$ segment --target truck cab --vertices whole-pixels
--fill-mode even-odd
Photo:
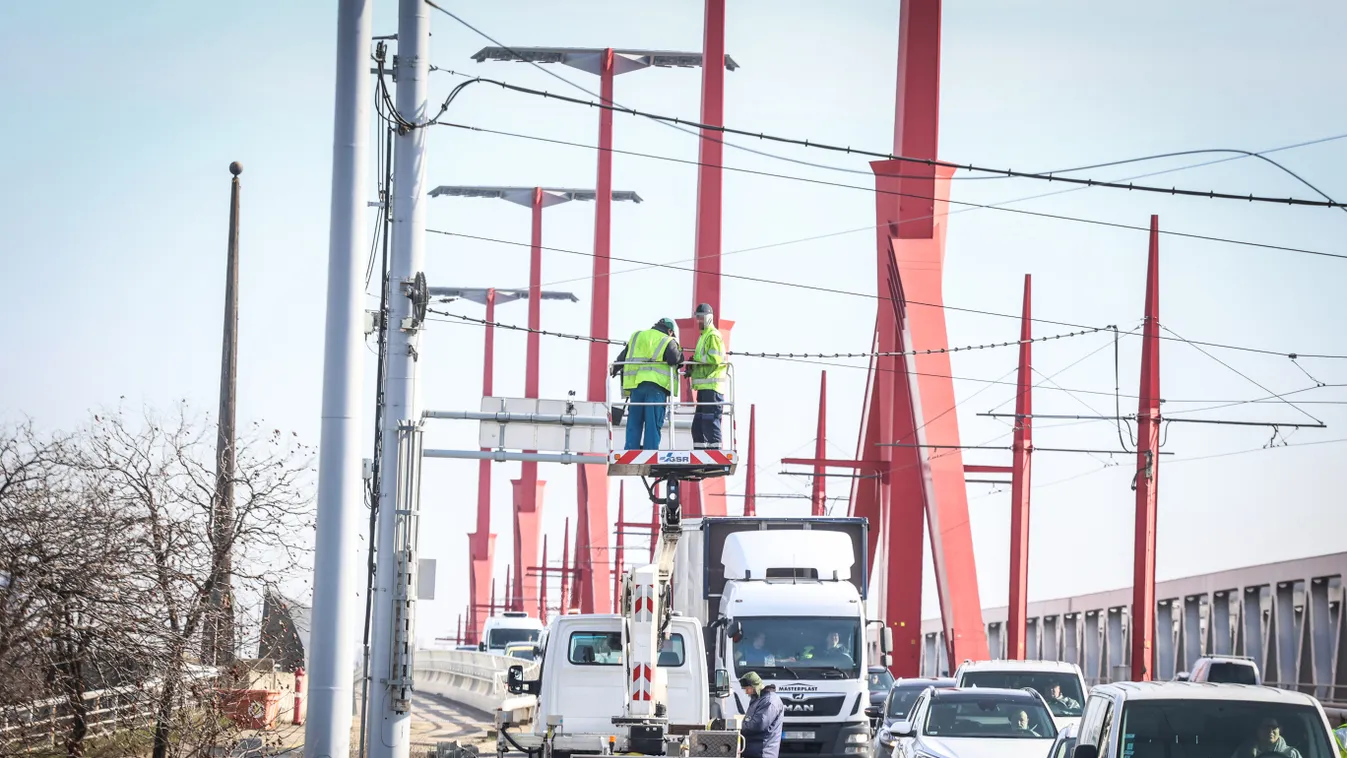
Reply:
[[[504,656],[507,646],[514,643],[538,643],[543,633],[543,624],[537,619],[524,612],[514,611],[507,611],[499,615],[490,617],[485,621],[479,651]]]
[[[615,749],[622,753],[630,749],[629,737],[614,725],[614,718],[622,715],[627,691],[622,646],[622,616],[609,614],[573,614],[554,618],[549,624],[536,691],[538,698],[537,714],[532,726],[535,738],[546,738],[551,724],[552,733],[549,742],[553,756],[567,756],[573,753],[602,753],[607,746],[608,735],[616,735]],[[701,624],[694,618],[675,616],[670,620],[667,639],[663,641],[657,665],[667,684],[668,724],[671,733],[705,726],[709,719],[709,688]]]
[[[693,532],[684,540],[675,563],[674,609],[700,617],[708,629],[708,671],[731,671],[731,695],[719,706],[726,717],[745,714],[750,701],[737,680],[751,670],[776,689],[786,711],[780,753],[785,758],[807,755],[821,757],[864,756],[870,753],[868,620],[865,605],[865,524],[864,519],[828,518],[787,519],[709,518],[684,521],[684,531]]]

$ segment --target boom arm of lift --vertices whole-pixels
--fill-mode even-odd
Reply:
[[[682,534],[678,478],[656,479],[648,488],[652,500],[662,506],[658,544],[653,563],[633,569],[625,575],[622,609],[623,646],[627,677],[627,695],[622,717],[614,720],[616,724],[637,725],[665,724],[667,711],[667,679],[658,666],[660,647],[672,616],[671,579],[676,549]],[[657,494],[662,483],[667,493],[662,497]]]

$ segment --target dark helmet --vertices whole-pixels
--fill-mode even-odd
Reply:
[[[663,332],[671,336],[674,334],[675,328],[674,322],[668,318],[663,318],[656,322],[653,328]]]
[[[714,312],[709,303],[701,303],[696,307],[694,315],[698,316],[705,315],[710,315]]]

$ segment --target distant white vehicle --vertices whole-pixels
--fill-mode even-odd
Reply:
[[[543,631],[543,626],[540,621],[524,612],[514,611],[507,611],[500,615],[489,617],[486,622],[478,650],[504,656],[506,647],[512,643],[526,642],[535,644],[539,641]]]
[[[982,688],[1032,689],[1041,695],[1052,713],[1058,729],[1080,722],[1087,689],[1081,669],[1073,663],[1041,660],[997,660],[993,661],[964,661],[953,675],[959,688],[977,687]]]
[[[1176,676],[1176,681],[1183,681],[1256,685],[1263,684],[1260,671],[1255,661],[1247,656],[1218,655],[1214,654],[1202,657],[1195,661],[1191,671],[1181,672]]]

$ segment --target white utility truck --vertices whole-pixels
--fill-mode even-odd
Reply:
[[[480,651],[504,656],[506,647],[511,644],[526,642],[537,643],[543,631],[543,626],[539,619],[520,611],[506,611],[499,615],[486,618],[479,648]]]
[[[677,482],[671,482],[666,497],[650,496],[663,506],[655,564],[634,568],[624,575],[619,614],[570,614],[553,618],[544,637],[538,680],[523,681],[523,666],[511,666],[507,672],[507,688],[512,694],[531,693],[539,698],[531,736],[523,739],[511,734],[502,715],[498,715],[497,755],[503,756],[512,748],[540,758],[575,758],[579,756],[625,754],[666,755],[685,750],[690,757],[718,756],[737,758],[741,739],[735,726],[708,724],[711,699],[729,696],[728,673],[720,671],[713,687],[705,665],[704,634],[698,618],[676,615],[670,605],[673,559],[682,533]]]
[[[868,632],[872,622],[866,617],[868,524],[864,519],[820,517],[786,518],[719,517],[687,520],[675,562],[673,609],[700,621],[706,630],[707,670],[732,672],[732,695],[717,705],[725,715],[745,714],[749,700],[737,680],[751,670],[775,686],[786,710],[781,753],[783,757],[837,758],[868,755],[871,749],[868,677]],[[886,628],[878,634],[881,664],[888,665],[892,634]]]

